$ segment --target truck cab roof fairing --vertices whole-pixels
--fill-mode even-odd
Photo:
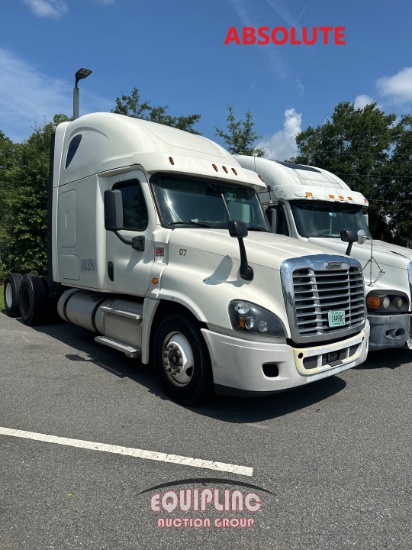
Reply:
[[[235,182],[241,185],[263,187],[262,182],[256,174],[240,167],[236,160],[223,148],[207,138],[167,126],[148,121],[110,113],[93,113],[81,117],[72,122],[63,124],[60,132],[64,132],[64,140],[61,160],[61,172],[60,185],[94,174],[103,174],[118,169],[126,169],[134,165],[142,165],[147,172],[172,172],[196,175]],[[67,168],[67,156],[71,150],[74,138],[80,142]],[[81,136],[81,142],[77,136]]]

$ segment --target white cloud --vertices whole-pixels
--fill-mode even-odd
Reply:
[[[24,3],[29,6],[34,14],[39,17],[47,17],[58,18],[68,11],[67,4],[62,0],[23,0]]]
[[[380,78],[377,82],[377,86],[380,93],[384,96],[389,98],[395,103],[403,104],[412,101],[412,67],[407,67],[402,70],[393,76]]]
[[[67,1],[63,0],[22,0],[24,4],[30,7],[35,16],[41,17],[48,18],[46,17],[55,18],[59,18],[63,15],[69,11]],[[114,4],[116,0],[92,0],[96,3],[102,5],[107,5]]]
[[[255,146],[258,148],[265,150],[265,157],[282,161],[290,158],[296,155],[298,151],[295,138],[302,130],[301,126],[302,122],[302,113],[297,113],[294,108],[285,110],[284,115],[284,121],[283,130],[278,131],[269,138],[263,140]]]
[[[355,98],[354,105],[355,109],[362,109],[368,105],[372,103],[375,103],[374,99],[367,95],[363,94],[360,95],[359,95]]]
[[[31,133],[35,120],[41,125],[45,120],[50,121],[56,113],[67,113],[71,107],[70,90],[69,85],[57,79],[53,79],[41,73],[35,68],[9,51],[0,48],[0,72],[2,76],[0,80],[0,118],[2,122],[2,131],[15,142],[28,137]]]
[[[28,138],[36,125],[41,125],[45,122],[50,122],[56,114],[62,113],[71,116],[73,104],[73,82],[59,79],[43,73],[26,61],[7,50],[0,48],[0,111],[1,129],[13,142],[18,142]],[[80,114],[97,111],[109,111],[114,104],[103,97],[94,94],[87,86],[81,91],[80,106]]]

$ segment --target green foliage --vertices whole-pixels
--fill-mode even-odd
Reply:
[[[229,104],[228,108],[227,127],[227,131],[216,128],[216,134],[224,140],[226,147],[231,154],[238,154],[262,157],[265,152],[261,149],[254,148],[254,143],[261,137],[253,129],[255,124],[250,110],[247,111],[244,120],[236,120],[233,107]]]
[[[407,175],[411,170],[407,163],[410,159],[412,139],[410,127],[411,117],[403,117],[401,122],[395,125],[396,115],[392,114],[386,115],[373,103],[357,110],[352,103],[345,102],[337,105],[331,118],[324,124],[315,128],[311,127],[300,133],[296,139],[300,154],[292,160],[296,162],[318,166],[334,173],[346,182],[351,188],[364,194],[370,203],[370,219],[371,230],[374,237],[389,241],[395,240],[406,245],[408,230],[411,235],[411,216],[403,201],[410,199],[410,191],[406,190]]]
[[[0,278],[4,277],[5,273],[12,270],[23,272],[33,271],[44,274],[47,264],[47,248],[46,244],[47,226],[47,193],[49,173],[50,143],[56,124],[69,119],[64,115],[56,115],[53,122],[36,128],[28,140],[20,144],[12,144],[12,155],[1,170],[2,199],[2,206],[0,224],[1,229],[0,260]]]
[[[390,226],[395,237],[395,241],[412,246],[412,217],[411,213],[412,209],[412,115],[403,115],[394,129],[395,139],[391,156],[387,170],[387,186],[385,192],[386,204],[388,208],[388,213],[390,217]]]
[[[192,128],[194,124],[199,121],[201,115],[195,114],[185,116],[173,117],[167,113],[168,106],[164,106],[152,107],[149,101],[140,102],[140,91],[135,87],[129,96],[126,95],[116,98],[116,107],[110,111],[117,114],[122,114],[130,117],[143,119],[174,127],[186,131],[196,134],[200,134]]]

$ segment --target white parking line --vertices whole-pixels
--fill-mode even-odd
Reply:
[[[61,437],[0,427],[0,435],[8,436],[27,439],[90,450],[99,451],[152,460],[194,467],[201,468],[247,476],[253,476],[253,468],[219,462],[205,460],[170,454],[120,446]]]

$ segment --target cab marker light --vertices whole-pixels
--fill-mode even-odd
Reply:
[[[171,157],[169,157],[169,160],[172,165],[174,165],[174,159]]]
[[[215,171],[216,171],[217,173],[218,169],[217,165],[213,163],[212,165]]]

